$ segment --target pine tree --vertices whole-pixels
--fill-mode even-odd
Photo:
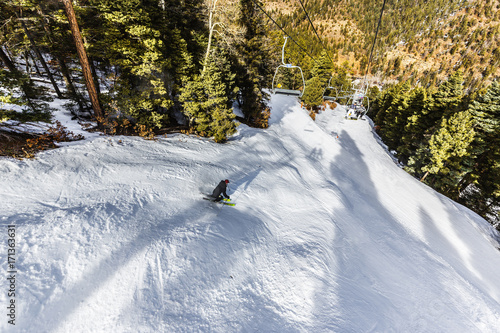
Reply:
[[[409,111],[407,101],[409,96],[410,86],[408,82],[404,82],[396,85],[390,92],[387,100],[386,100],[384,120],[381,126],[380,133],[385,142],[391,150],[396,150],[401,144],[401,135],[407,122]]]
[[[327,52],[324,49],[316,61],[311,60],[312,64],[312,68],[311,73],[312,77],[318,77],[322,83],[325,87],[332,75],[333,69],[333,65],[331,61]]]
[[[237,125],[234,121],[235,116],[231,106],[237,92],[234,80],[235,75],[231,73],[230,64],[225,53],[221,50],[213,47],[210,56],[208,57],[205,69],[200,75],[191,80],[187,81],[182,89],[179,99],[183,104],[184,108],[184,112],[189,119],[191,128],[200,135],[210,137],[214,137],[215,142],[224,142],[228,136],[234,133]]]
[[[432,96],[430,110],[428,119],[430,131],[432,132],[435,125],[438,126],[441,122],[442,117],[448,118],[454,113],[458,111],[462,101],[463,93],[463,75],[461,71],[457,71],[439,86],[438,90]]]
[[[469,110],[475,119],[476,125],[480,133],[485,136],[490,135],[495,136],[496,131],[500,128],[500,84],[496,81],[491,84],[491,85],[485,94],[476,99],[469,108]]]
[[[373,104],[374,121],[376,125],[377,125],[379,129],[380,134],[380,129],[384,126],[386,114],[386,110],[390,107],[396,93],[395,90],[398,88],[393,84],[391,84],[386,86],[379,96],[379,97]]]
[[[448,80],[442,83],[435,92],[427,91],[426,95],[429,96],[425,101],[421,116],[410,116],[408,130],[417,133],[416,142],[409,145],[416,147],[414,152],[408,159],[408,164],[405,168],[408,172],[423,179],[427,177],[429,173],[429,166],[435,163],[436,151],[431,153],[430,144],[429,140],[442,128],[443,123],[446,123],[456,113],[462,111],[463,105],[463,82],[462,73],[458,71],[448,78]],[[406,151],[404,155],[410,155]]]
[[[302,95],[301,99],[308,107],[313,109],[317,109],[319,105],[321,105],[323,101],[323,94],[325,87],[324,81],[318,76],[315,76],[306,82],[306,88],[303,95]]]
[[[494,81],[485,94],[479,97],[471,103],[468,110],[474,118],[477,135],[474,145],[476,158],[476,162],[473,169],[461,186],[464,190],[474,183],[474,189],[465,194],[462,200],[469,206],[483,216],[492,213],[492,208],[496,206],[500,205],[500,84]]]
[[[407,117],[405,126],[401,133],[401,144],[397,147],[398,159],[404,164],[408,164],[409,159],[417,150],[421,145],[425,144],[424,134],[426,130],[425,123],[426,125],[426,118],[429,112],[428,107],[427,91],[420,87],[412,90],[408,99],[406,113]]]
[[[243,38],[237,43],[236,52],[235,70],[236,74],[236,84],[239,88],[238,102],[242,112],[248,122],[255,125],[258,123],[262,126],[267,127],[267,121],[260,123],[266,112],[268,96],[264,91],[267,86],[268,81],[271,71],[270,52],[269,48],[270,40],[266,35],[267,31],[262,13],[256,6],[252,0],[240,0],[240,13],[238,21],[240,25],[244,28]]]
[[[174,27],[181,20],[176,13],[169,21],[169,10],[175,12],[182,11],[182,7],[174,1],[170,2],[154,0],[145,1],[135,0],[121,0],[112,2],[105,0],[92,0],[92,4],[96,7],[99,12],[100,25],[86,27],[96,36],[90,46],[90,53],[96,58],[106,59],[110,64],[116,68],[117,75],[116,84],[112,87],[108,101],[112,100],[116,106],[118,114],[125,114],[133,118],[139,128],[144,128],[149,132],[167,125],[169,115],[173,113],[175,88],[180,82],[177,70],[183,71],[184,54],[188,50],[180,30]]]
[[[407,106],[406,102],[410,88],[409,83],[400,83],[389,87],[381,94],[379,100],[375,103],[375,107],[379,109],[374,120],[379,128],[379,133],[390,149],[395,150],[400,144],[401,134],[406,123],[407,117],[406,112]]]
[[[457,199],[460,193],[458,192],[459,184],[464,176],[470,171],[471,160],[470,152],[471,146],[476,134],[473,128],[473,119],[471,114],[467,111],[460,111],[451,116],[449,119],[443,118],[440,128],[436,132],[431,138],[429,142],[430,163],[423,168],[423,171],[434,175],[433,184],[440,192]]]
[[[1,91],[0,96],[22,107],[23,113],[9,112],[9,118],[24,121],[44,121],[48,122],[50,119],[50,114],[47,101],[51,99],[46,89],[41,86],[37,86],[28,72],[23,72],[17,62],[20,55],[29,51],[29,44],[18,18],[18,13],[23,11],[25,7],[33,5],[29,3],[22,3],[2,2],[0,5],[0,61],[7,69],[0,68],[0,86],[8,91]],[[25,58],[26,65],[29,59]],[[26,66],[26,70],[30,69]]]
[[[308,106],[314,109],[321,105],[323,101],[323,93],[327,85],[333,71],[331,62],[326,51],[323,51],[321,55],[317,61],[313,61],[313,66],[311,72],[312,78],[306,82],[306,88],[303,95],[301,99]]]
[[[206,104],[206,108],[211,114],[212,120],[210,124],[211,134],[216,142],[224,142],[229,135],[233,134],[236,130],[236,123],[233,121],[235,117],[232,108],[232,104],[235,99],[238,90],[235,85],[235,74],[231,73],[231,65],[225,53],[216,48],[209,58],[209,63],[204,74],[204,85],[208,100]]]
[[[181,90],[181,95],[179,96],[179,100],[183,105],[183,112],[188,119],[190,128],[200,135],[205,136],[209,136],[208,131],[211,120],[209,112],[202,107],[207,98],[203,85],[201,75],[199,75],[185,82]]]
[[[346,104],[348,99],[346,96],[352,93],[351,88],[352,81],[349,79],[349,75],[348,66],[345,62],[342,66],[335,68],[335,72],[331,78],[330,82],[330,86],[335,88],[337,91],[329,91],[331,97],[335,96],[339,98],[338,101],[342,104]],[[343,97],[345,98],[340,98]]]

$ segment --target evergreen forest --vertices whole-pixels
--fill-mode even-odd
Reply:
[[[33,147],[33,138],[12,131],[12,122],[52,122],[49,100],[56,98],[65,100],[75,119],[84,122],[92,120],[96,130],[111,134],[140,135],[148,138],[175,131],[208,137],[223,144],[240,123],[266,129],[271,110],[267,104],[273,79],[283,88],[304,90],[301,100],[314,116],[322,104],[325,91],[352,93],[353,82],[364,81],[369,87],[370,106],[368,116],[374,121],[377,132],[405,170],[441,193],[467,206],[500,228],[500,85],[497,80],[500,74],[500,2],[496,0],[404,0],[400,1],[336,0],[287,1],[283,0],[29,0],[25,1],[1,1],[0,6],[0,136],[2,155],[29,157],[25,146],[20,154],[10,146],[14,141],[25,140]],[[296,70],[274,71],[282,62],[300,67],[304,74]],[[235,115],[235,106],[242,112]]]
[[[175,129],[213,138],[218,142],[224,142],[235,130],[238,123],[234,121],[233,104],[237,102],[244,115],[239,120],[257,126],[266,126],[269,112],[266,105],[267,96],[262,90],[266,88],[271,65],[268,47],[270,43],[262,12],[250,1],[202,1],[196,0],[178,1],[130,0],[36,1],[9,1],[1,3],[1,58],[3,66],[0,75],[3,103],[22,107],[22,113],[2,108],[1,119],[38,120],[51,120],[46,100],[52,97],[34,78],[48,81],[57,98],[66,98],[75,118],[95,117],[101,129],[110,133],[137,134],[149,137],[160,132]],[[64,82],[65,87],[59,87],[59,82]]]

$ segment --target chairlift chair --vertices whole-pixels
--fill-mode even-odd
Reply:
[[[331,77],[328,82],[328,84],[324,91],[323,92],[323,100],[328,101],[336,101],[338,96],[338,92],[336,88],[330,85],[332,77]],[[331,96],[330,96],[326,94],[327,90],[335,91],[335,97]]]
[[[271,90],[273,94],[278,94],[291,95],[296,96],[300,98],[303,94],[305,90],[305,82],[303,74],[301,67],[292,65],[293,64],[286,64],[284,60],[284,52],[288,37],[285,37],[285,41],[282,48],[282,64],[278,66],[275,72],[272,83],[272,90]],[[303,91],[290,89],[285,89],[278,87],[275,88],[275,80],[277,75],[280,68],[292,69],[297,68],[300,70],[301,76],[303,83]]]
[[[363,89],[356,89],[354,93],[348,103],[348,109],[346,113],[346,119],[362,119],[364,115],[368,112],[369,108],[369,99],[366,93]],[[363,103],[366,99],[366,108]]]
[[[343,87],[339,88],[341,89],[339,92],[339,90],[335,88],[337,94],[336,97],[336,101],[345,100],[348,102],[345,104],[349,105],[351,102],[354,95],[353,91],[355,91],[355,88],[353,87],[352,86],[350,90],[342,90]]]

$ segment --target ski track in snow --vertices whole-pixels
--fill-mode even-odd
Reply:
[[[368,121],[345,121],[343,107],[325,110],[313,121],[293,97],[272,96],[272,115],[269,130],[257,130],[241,125],[237,134],[222,146],[206,139],[177,135],[152,141],[129,137],[90,136],[86,141],[39,154],[35,160],[0,159],[0,196],[2,203],[1,224],[15,224],[18,279],[16,327],[0,320],[0,332],[499,332],[500,320],[500,254],[491,243],[492,228],[479,216],[433,191],[401,170],[376,138]],[[237,206],[215,205],[200,198],[227,177],[231,180],[229,193]],[[8,304],[6,282],[3,278],[0,305]],[[6,266],[6,248],[0,252],[0,262]],[[0,237],[5,247],[6,230]]]

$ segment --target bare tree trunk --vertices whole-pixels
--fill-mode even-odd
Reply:
[[[50,71],[48,66],[45,61],[42,55],[25,23],[22,19],[21,24],[25,33],[28,38],[33,49],[44,69],[47,74],[48,77],[53,86],[58,98],[62,98],[62,95]]]
[[[207,46],[204,59],[202,72],[205,72],[212,45],[212,41],[215,31],[229,46],[229,40],[228,42],[229,35],[224,33],[224,31],[231,31],[230,34],[236,36],[233,38],[239,38],[245,30],[242,27],[231,23],[232,19],[239,15],[239,5],[238,7],[239,0],[228,1],[230,0],[221,1],[222,5],[217,6],[218,0],[204,0],[205,3],[208,10],[208,25],[209,33]]]
[[[209,55],[210,53],[212,37],[213,37],[213,32],[217,23],[213,24],[213,16],[216,8],[216,4],[218,0],[214,0],[213,5],[211,3],[209,6],[209,23],[208,21],[209,27],[209,32],[208,43],[206,52],[203,65],[203,70],[201,71],[205,72]]]
[[[422,183],[429,174],[429,171],[428,170],[420,180]]]
[[[99,124],[104,117],[104,116],[99,100],[95,84],[93,79],[91,70],[87,55],[84,46],[81,34],[79,29],[74,10],[71,0],[60,0],[63,2],[75,43],[80,61],[87,88],[94,113],[94,114]]]

